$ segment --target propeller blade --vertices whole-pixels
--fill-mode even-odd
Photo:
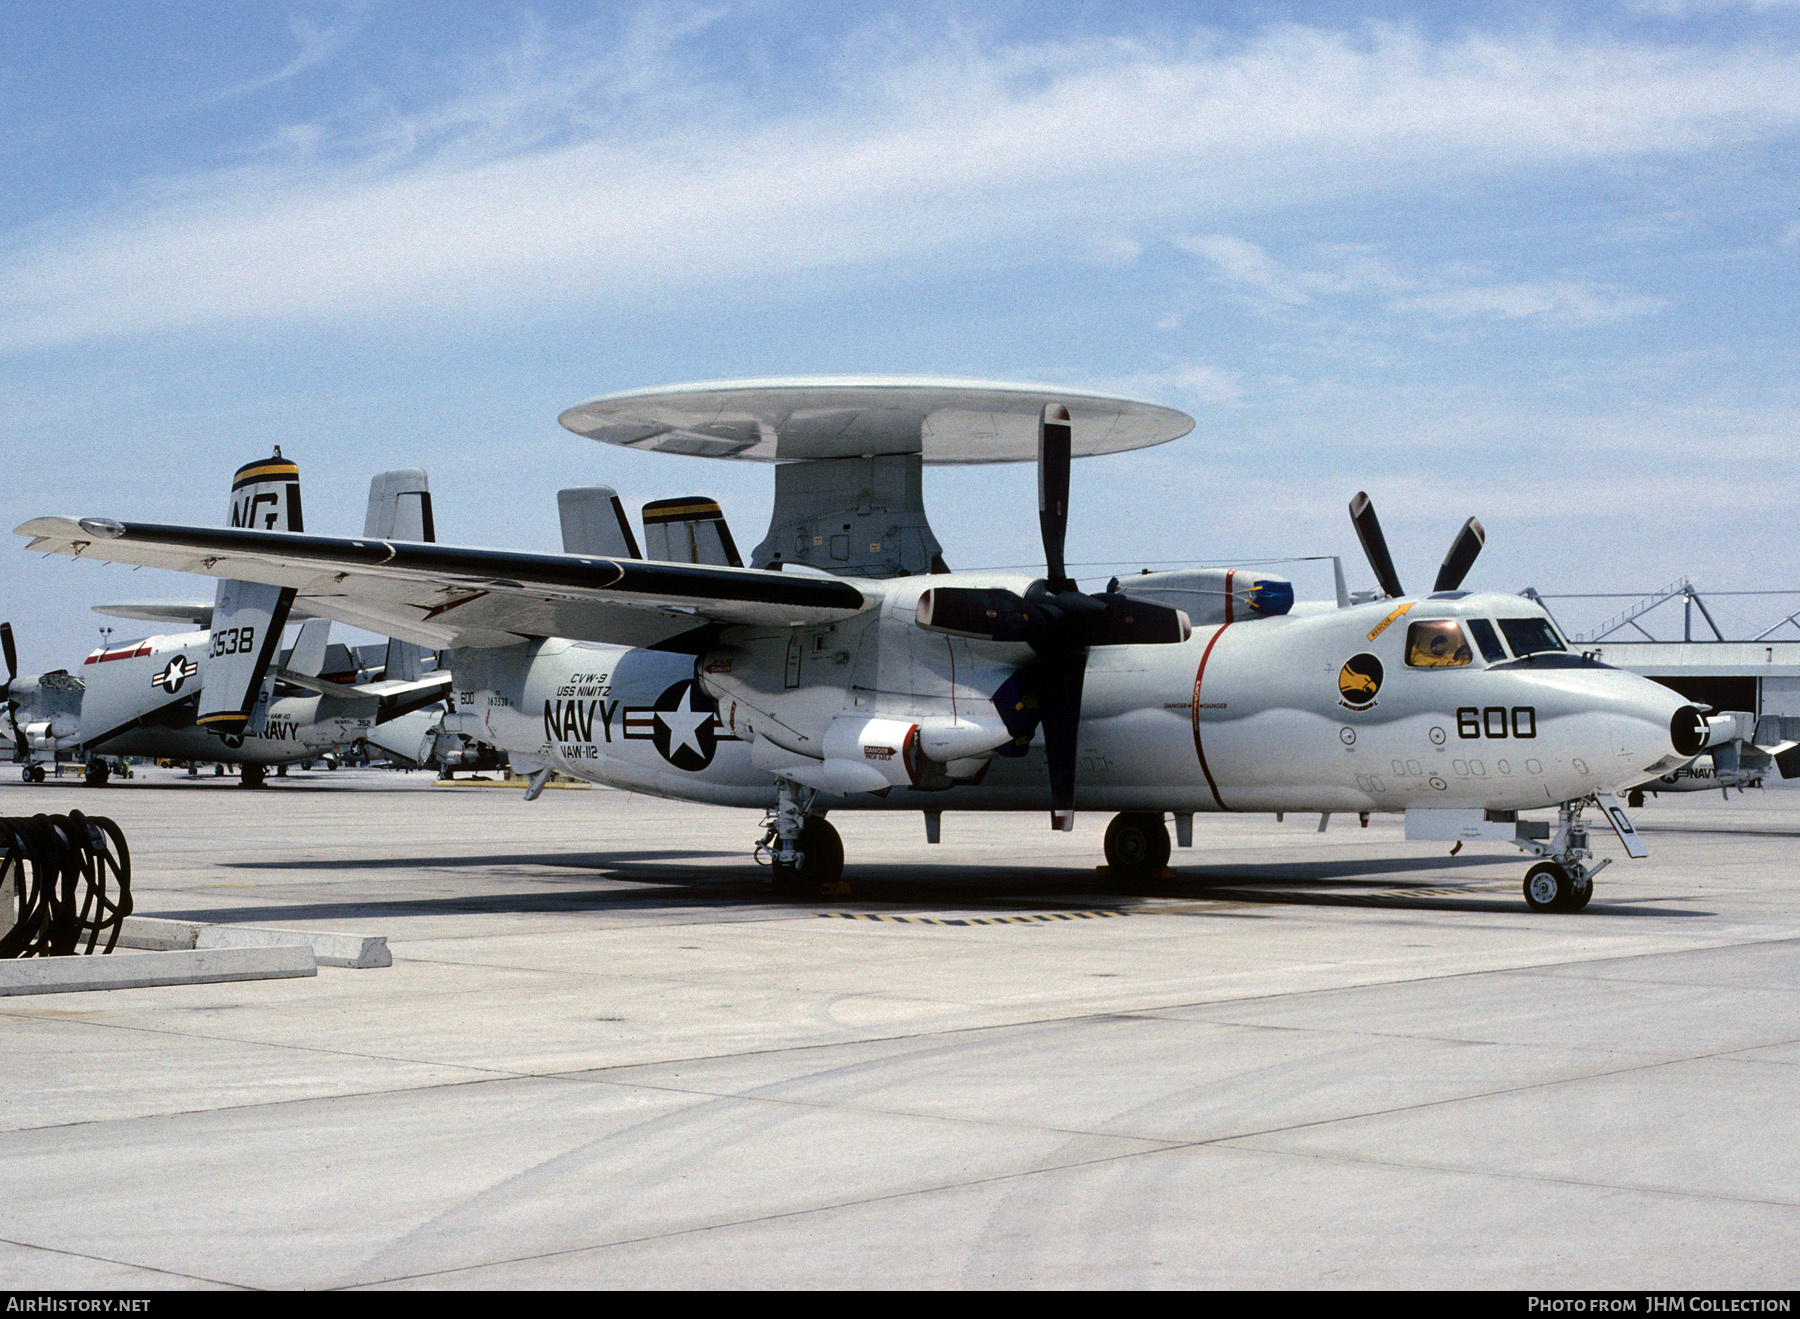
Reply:
[[[993,704],[1014,740],[996,750],[999,756],[1014,758],[1026,756],[1033,737],[1042,729],[1051,790],[1053,830],[1072,830],[1078,733],[1086,657],[1084,649],[1064,648],[1036,659],[1016,670],[996,692]]]
[[[1052,830],[1068,832],[1073,828],[1076,762],[1081,700],[1085,674],[1086,653],[1076,650],[1045,658],[1038,682],[1038,694],[1051,792]]]
[[[1068,409],[1058,404],[1045,405],[1040,421],[1038,476],[1040,525],[1050,586],[1053,591],[1072,590],[1074,584],[1066,577],[1064,553],[1072,453],[1072,429]]]
[[[1385,595],[1395,598],[1404,594],[1371,500],[1366,492],[1358,492],[1349,505],[1350,515],[1365,554]]]
[[[3,650],[7,671],[8,684],[17,677],[17,657],[12,625],[8,622],[0,623],[0,650]]]
[[[1434,593],[1457,590],[1485,544],[1485,530],[1476,518],[1470,517],[1457,535],[1440,569],[1433,587]]]

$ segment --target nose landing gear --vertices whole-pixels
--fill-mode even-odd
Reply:
[[[1593,893],[1593,877],[1612,862],[1610,857],[1593,864],[1588,832],[1580,817],[1587,801],[1581,799],[1561,804],[1556,828],[1546,841],[1522,837],[1516,839],[1519,846],[1544,859],[1529,869],[1524,880],[1524,897],[1529,908],[1536,912],[1576,912],[1586,907]]]

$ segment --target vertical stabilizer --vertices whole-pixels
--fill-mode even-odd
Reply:
[[[200,661],[201,694],[196,723],[227,738],[241,737],[249,728],[283,632],[295,594],[292,588],[224,579],[218,585],[207,648]],[[298,532],[303,530],[298,467],[276,449],[273,456],[241,466],[235,475],[231,492],[228,525],[264,531]]]
[[[287,671],[304,676],[317,678],[324,672],[329,641],[330,620],[322,618],[312,618],[301,624],[293,647],[284,666]]]
[[[420,543],[435,543],[435,524],[426,470],[414,468],[389,470],[378,474],[371,480],[364,532],[364,536],[383,540]],[[418,645],[390,638],[387,648],[384,676],[387,680],[416,681],[421,677],[423,650]]]
[[[371,481],[364,531],[364,536],[384,540],[420,543],[435,543],[435,526],[427,474],[423,469],[394,469],[377,474]]]
[[[615,490],[605,485],[562,489],[557,495],[564,553],[604,557],[639,559],[643,557],[622,504]]]
[[[742,561],[718,502],[707,497],[693,496],[649,502],[642,509],[645,537],[645,558],[656,561],[742,567]]]

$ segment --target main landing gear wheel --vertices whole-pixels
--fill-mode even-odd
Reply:
[[[841,838],[833,826],[821,817],[808,817],[796,842],[802,857],[798,866],[791,866],[776,860],[772,867],[772,885],[775,895],[787,898],[810,899],[820,897],[827,886],[836,884],[842,876],[844,853]]]
[[[110,769],[104,760],[96,760],[88,763],[84,771],[84,779],[86,784],[91,787],[105,787],[110,777]]]
[[[1593,880],[1585,875],[1574,877],[1561,864],[1545,861],[1531,867],[1524,880],[1524,897],[1530,909],[1539,912],[1576,912],[1585,908],[1592,896]]]
[[[265,769],[263,765],[254,763],[244,763],[241,768],[240,787],[245,788],[260,788],[264,786],[265,780]]]
[[[1115,816],[1105,832],[1104,853],[1114,878],[1135,880],[1157,877],[1167,865],[1171,852],[1171,842],[1167,828],[1160,813],[1128,812]]]
[[[45,781],[46,773],[41,765],[28,765],[22,772],[22,780],[27,783],[41,783]]]

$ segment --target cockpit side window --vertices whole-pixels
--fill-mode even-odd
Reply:
[[[1507,654],[1492,623],[1485,619],[1468,619],[1468,625],[1485,659],[1492,664],[1507,659]]]
[[[1557,636],[1546,618],[1499,619],[1499,625],[1515,656],[1522,658],[1535,653],[1550,651],[1564,651],[1566,647]]]
[[[1453,619],[1416,621],[1410,625],[1407,639],[1406,662],[1409,667],[1457,667],[1471,664],[1473,656],[1459,623]]]

